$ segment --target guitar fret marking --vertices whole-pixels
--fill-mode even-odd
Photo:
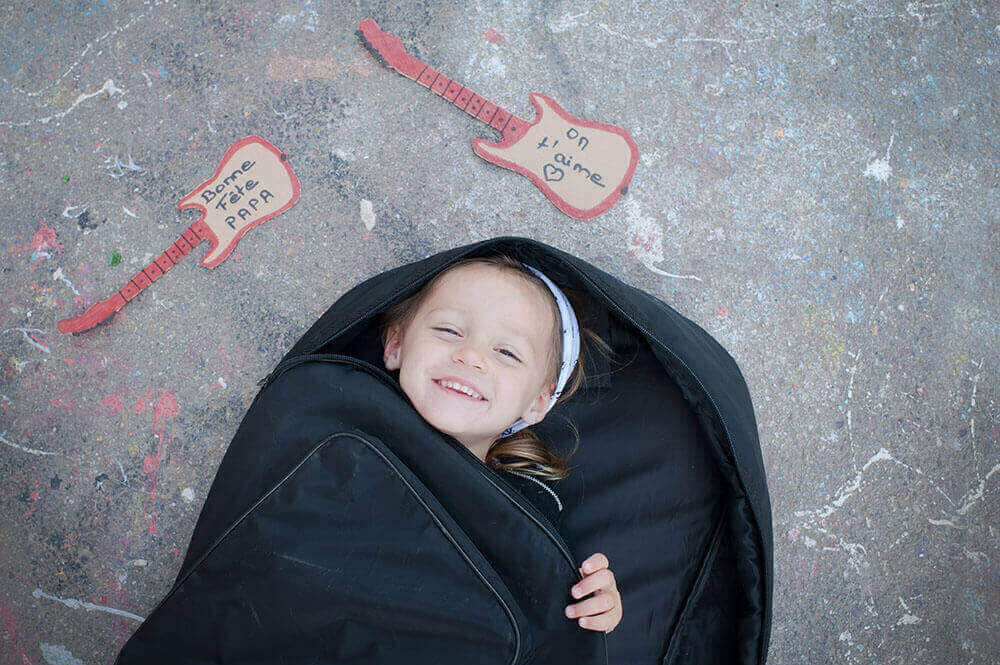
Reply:
[[[507,113],[502,109],[498,107],[493,119],[490,123],[490,126],[503,132],[512,115]]]
[[[498,108],[493,102],[486,101],[476,118],[488,124],[490,123]]]
[[[135,297],[141,290],[133,283],[130,280],[126,285],[119,290],[119,294],[127,301],[129,301]]]
[[[156,280],[163,274],[163,270],[159,267],[155,261],[142,269],[149,278],[151,282]]]
[[[477,94],[474,93],[472,98],[464,110],[473,117],[476,117],[486,100]]]
[[[178,263],[184,255],[174,244],[172,244],[166,248],[165,253],[174,264]]]
[[[182,237],[191,245],[192,249],[202,240],[190,227],[182,233]]]
[[[151,281],[145,273],[141,271],[137,273],[131,278],[131,282],[137,285],[140,290],[148,287],[151,283]]]
[[[443,94],[443,97],[449,101],[454,102],[456,97],[459,92],[463,87],[461,84],[456,81],[452,80],[447,89]]]
[[[473,95],[472,91],[467,88],[463,87],[461,91],[458,94],[454,102],[454,104],[460,108],[464,109]]]
[[[418,79],[419,83],[429,88],[439,73],[428,65],[423,71]]]
[[[174,265],[174,263],[168,256],[165,252],[155,259],[155,262],[158,266],[164,272]]]
[[[434,92],[440,95],[443,94],[451,82],[450,78],[440,72],[431,87]]]

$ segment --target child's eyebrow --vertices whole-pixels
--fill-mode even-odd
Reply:
[[[519,339],[532,353],[534,349],[527,336],[520,333],[504,325],[503,327],[507,333],[511,336]],[[462,311],[451,308],[438,308],[430,312],[428,316],[436,314],[447,313],[453,313],[461,315],[465,315]]]

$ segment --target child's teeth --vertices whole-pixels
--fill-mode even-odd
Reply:
[[[455,383],[446,381],[442,381],[440,385],[453,389],[476,399],[481,399],[481,397],[469,390]]]

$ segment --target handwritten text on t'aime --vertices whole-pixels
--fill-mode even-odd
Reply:
[[[589,139],[574,127],[570,127],[565,134],[564,152],[556,152],[551,156],[552,161],[544,165],[543,172],[545,179],[550,182],[556,182],[562,180],[564,175],[564,168],[572,173],[578,173],[595,185],[603,188],[602,177],[600,173],[583,165],[579,157],[568,153],[575,147],[582,153],[590,143]],[[549,136],[545,136],[536,144],[536,149],[546,149],[555,150],[562,139],[554,139],[550,145]]]

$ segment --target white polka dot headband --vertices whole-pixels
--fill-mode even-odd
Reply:
[[[556,390],[552,395],[546,413],[552,408],[563,390],[576,364],[579,355],[580,343],[580,335],[577,321],[573,308],[565,295],[546,275],[534,268],[522,262],[523,265],[544,281],[556,299],[560,315],[563,344],[563,350]],[[528,426],[523,419],[519,418],[516,422],[501,433],[497,438],[502,438],[512,434]]]

